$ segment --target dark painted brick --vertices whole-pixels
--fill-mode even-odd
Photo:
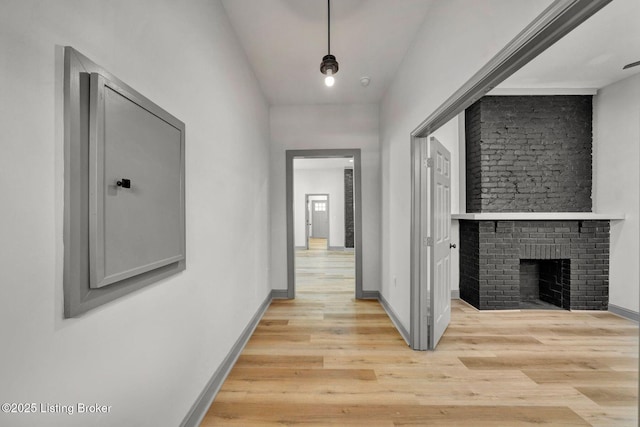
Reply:
[[[592,139],[592,96],[532,96],[494,97],[488,96],[481,99],[465,111],[467,212],[487,212],[506,211],[517,212],[540,211],[591,211]],[[570,222],[563,229],[574,230]],[[608,225],[604,224],[595,224],[595,228]]]
[[[595,233],[583,233],[567,238],[566,229],[578,228],[578,221],[466,221],[460,222],[460,297],[480,309],[505,309],[518,308],[521,293],[520,284],[520,269],[521,259],[537,260],[549,269],[543,282],[547,284],[544,291],[541,283],[541,299],[568,309],[606,310],[608,303],[609,245],[608,232],[602,232],[606,237],[601,236],[595,237]],[[604,221],[581,221],[583,229],[600,228],[610,230]],[[508,228],[512,229],[511,233],[494,233],[494,230],[504,230]],[[539,230],[544,230],[543,237],[534,237]],[[525,234],[525,229],[534,231]]]
[[[353,182],[353,169],[344,169],[344,193],[345,199],[344,203],[345,209],[345,248],[354,248],[354,239],[355,235],[354,230],[354,205]]]

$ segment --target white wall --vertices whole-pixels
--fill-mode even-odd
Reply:
[[[612,221],[611,226],[610,269],[609,300],[611,304],[636,312],[639,312],[640,254],[640,80],[640,73],[636,75],[598,90],[598,95],[594,97],[594,211],[600,213],[624,213],[626,217],[625,221]]]
[[[335,168],[331,169],[294,169],[294,223],[295,247],[305,247],[305,194],[329,194],[329,247],[344,247],[345,240],[344,203],[344,168]]]
[[[378,127],[379,119],[378,105],[318,105],[274,106],[270,107],[271,144],[271,282],[274,289],[287,289],[285,190],[285,151],[307,149],[336,149],[340,148],[361,149],[363,253],[363,290],[378,290],[380,281],[380,152]]]
[[[0,413],[0,426],[177,426],[270,291],[268,276],[269,228],[269,192],[268,107],[219,1],[201,0],[74,1],[4,0],[0,6],[0,122],[1,129],[0,181],[3,187],[0,229],[0,402],[38,402],[55,404],[100,403],[113,406],[110,415],[17,415]],[[74,319],[63,319],[63,184],[62,63],[58,46],[71,45],[186,123],[186,184],[187,270]]]
[[[380,125],[382,164],[382,257],[381,292],[398,315],[404,326],[408,329],[410,310],[410,247],[411,183],[410,133],[443,102],[524,28],[530,22],[549,5],[552,1],[506,0],[478,1],[471,0],[434,1],[424,22],[381,103]],[[451,189],[458,187],[458,181],[454,175]],[[456,149],[455,144],[446,144],[452,154]],[[451,159],[457,165],[458,159]]]

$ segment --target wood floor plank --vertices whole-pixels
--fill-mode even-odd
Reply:
[[[268,320],[262,319],[264,320],[261,320],[258,326],[260,328],[265,328],[281,326],[287,325],[290,321],[285,319],[277,320]]]
[[[572,312],[560,310],[520,310],[481,312],[460,300],[453,300],[451,322],[435,352],[416,352],[409,349],[378,302],[355,300],[353,252],[327,251],[325,242],[312,245],[310,251],[297,251],[296,299],[273,301],[206,414],[201,426],[364,426],[523,426],[528,425],[622,427],[638,425],[638,325],[607,312]]]
[[[414,384],[423,385],[426,383],[433,384],[445,383],[454,385],[462,383],[486,383],[498,386],[502,385],[503,387],[508,383],[517,383],[520,385],[531,385],[537,383],[521,371],[517,370],[503,371],[497,376],[493,371],[481,370],[470,370],[464,367],[455,368],[447,368],[437,363],[433,368],[429,369],[422,368],[394,367],[387,366],[377,367],[375,371],[378,381],[383,382],[394,382],[411,386]]]
[[[497,345],[501,345],[503,344],[508,346],[519,345],[524,345],[531,344],[536,346],[540,344],[539,340],[531,336],[519,335],[477,335],[473,336],[447,336],[445,340],[440,340],[445,344],[449,345],[454,344],[459,344],[468,345],[476,347],[479,345],[488,346]]]
[[[386,313],[379,313],[381,312],[373,313],[351,313],[329,312],[325,312],[324,316],[325,320],[344,320],[348,321],[359,320],[364,320],[368,321],[373,320],[380,320],[386,323],[388,317]]]
[[[603,370],[610,369],[606,364],[587,357],[569,359],[564,357],[547,357],[543,355],[539,356],[523,356],[503,357],[460,357],[461,362],[470,369],[489,369],[493,370],[512,369],[526,370],[527,369],[561,369],[584,370]]]
[[[355,336],[362,335],[368,338],[374,338],[382,335],[387,336],[391,335],[395,337],[399,335],[396,329],[388,324],[388,317],[387,321],[375,326],[369,324],[355,325],[353,321],[340,323],[335,322],[330,325],[320,325],[311,323],[306,325],[294,324],[289,324],[281,326],[257,327],[255,331],[259,331],[261,336],[271,334],[284,334],[288,335],[295,334],[307,335],[344,336]]]
[[[241,354],[235,365],[237,367],[267,367],[269,368],[278,367],[315,368],[322,368],[323,364],[323,358],[320,356],[284,355],[249,355]]]
[[[578,411],[583,419],[584,419],[594,427],[637,427],[637,407],[608,407],[604,410],[598,405],[592,405],[588,407],[574,408],[574,411]]]
[[[284,390],[276,389],[265,391],[256,390],[246,394],[243,402],[251,403],[268,403],[276,407],[280,406],[285,402],[290,405],[297,404],[304,404],[361,405],[370,405],[383,406],[391,404],[408,405],[420,405],[419,400],[415,393],[402,391],[391,393],[387,390],[378,388],[374,389],[362,387],[358,390],[354,389],[346,390],[341,390],[337,392],[333,389],[322,389],[316,388],[310,393],[311,386],[306,386],[306,390],[296,389]],[[584,397],[585,400],[591,402],[588,398]]]
[[[604,406],[637,406],[638,400],[638,391],[637,387],[628,387],[597,386],[593,387],[577,387],[577,390],[598,404]]]
[[[202,426],[233,424],[239,418],[238,414],[242,414],[241,420],[251,425],[273,424],[288,425],[308,424],[325,425],[414,425],[473,426],[513,426],[536,425],[588,426],[589,424],[569,408],[554,406],[463,406],[437,405],[384,405],[372,406],[368,405],[310,404],[285,405],[275,408],[271,404],[251,403],[216,403],[212,405],[213,410],[204,420]]]
[[[284,335],[280,334],[276,335],[267,333],[263,334],[254,335],[251,339],[252,344],[257,345],[255,344],[262,343],[271,344],[275,342],[283,343],[287,342],[304,343],[309,343],[311,339],[311,335],[295,334],[288,334]]]
[[[610,337],[613,336],[637,336],[638,332],[636,328],[608,327],[578,326],[572,326],[574,327],[551,328],[551,331],[560,336],[584,336],[592,338],[596,336]]]
[[[585,385],[619,385],[632,387],[638,383],[638,371],[580,371],[546,370],[524,370],[522,372],[538,384],[568,384],[584,386]]]
[[[363,381],[373,381],[377,380],[375,371],[370,369],[311,369],[289,368],[278,368],[264,369],[260,367],[250,367],[244,368],[240,367],[234,369],[228,378],[234,380],[248,380],[252,381],[267,380],[284,380],[293,379],[300,380],[319,379],[327,381],[339,380],[350,381],[354,380]]]

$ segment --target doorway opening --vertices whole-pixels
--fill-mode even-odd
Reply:
[[[295,298],[297,291],[325,292],[339,291],[354,294],[356,298],[363,298],[362,284],[361,223],[360,150],[338,149],[334,150],[290,150],[286,152],[287,252],[287,298]]]
[[[329,243],[329,236],[331,212],[330,209],[329,194],[306,194],[305,195],[304,211],[305,217],[305,249],[310,250],[310,240],[313,239],[313,247],[319,249],[321,245],[323,249],[328,250],[330,246]],[[318,170],[324,175],[332,175],[331,170],[322,170]],[[300,169],[296,169],[294,164],[294,171],[299,171],[295,175],[303,174]],[[294,189],[296,178],[294,175]],[[336,170],[333,174],[340,171]]]
[[[451,296],[441,292],[438,296],[433,284],[433,259],[431,248],[434,244],[433,225],[428,212],[430,205],[425,191],[427,174],[424,169],[430,168],[433,160],[423,159],[425,142],[427,138],[494,88],[512,74],[609,3],[611,1],[593,2],[586,1],[556,0],[537,17],[510,42],[411,132],[410,137],[412,161],[412,177],[411,246],[410,341],[411,348],[417,350],[435,349],[439,332],[437,328],[439,310],[433,308],[439,306],[444,306]],[[446,322],[442,322],[442,327],[446,327]]]

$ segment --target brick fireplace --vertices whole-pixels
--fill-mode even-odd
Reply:
[[[592,213],[591,192],[592,158],[592,96],[497,96],[483,98],[467,109],[465,114],[466,148],[466,194],[467,214],[457,215],[460,222],[460,298],[480,309],[505,309],[557,307],[567,309],[606,310],[608,306],[609,250],[609,221],[605,216]]]
[[[608,303],[609,237],[609,221],[595,220],[512,220],[478,221],[460,220],[460,297],[480,309],[514,309],[526,307],[530,297],[522,298],[527,278],[526,272],[531,265],[538,266],[538,294],[536,299],[567,309],[585,309],[606,310]],[[553,275],[552,268],[558,269],[556,283],[552,284],[548,277]]]

